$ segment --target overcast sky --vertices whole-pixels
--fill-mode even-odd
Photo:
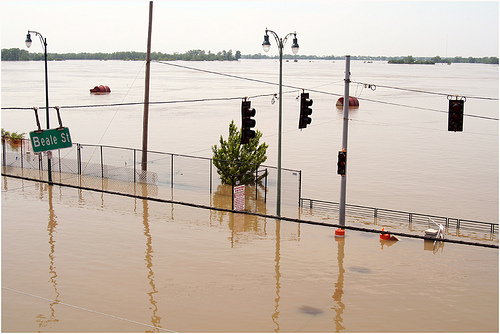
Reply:
[[[288,33],[296,31],[300,47],[299,54],[312,55],[431,56],[449,56],[478,57],[499,55],[499,1],[377,1],[287,0],[223,1],[155,0],[153,7],[152,50],[165,53],[182,52],[194,49],[216,52],[231,49],[245,54],[264,53],[261,46],[266,27],[274,31],[282,38]],[[149,8],[149,1],[44,1],[0,0],[1,48],[26,48],[24,42],[28,30],[39,31],[47,40],[49,53],[86,52],[146,51]],[[29,52],[42,52],[41,44],[32,36],[33,44]],[[269,55],[277,55],[276,42],[271,38],[272,47]],[[285,45],[285,53],[290,53],[291,39]]]

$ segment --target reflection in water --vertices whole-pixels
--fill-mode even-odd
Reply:
[[[443,252],[445,243],[441,241],[424,240],[424,250],[428,251],[432,251],[435,255],[439,250],[442,252]]]
[[[220,223],[229,222],[229,228],[231,232],[231,247],[234,247],[235,244],[242,241],[247,237],[245,232],[250,232],[256,235],[263,236],[267,235],[266,227],[267,223],[266,219],[263,220],[256,216],[231,213],[220,211],[211,211],[211,216],[214,215],[216,220]],[[265,214],[267,213],[266,203],[264,201],[264,196],[259,192],[264,191],[260,188],[255,189],[255,186],[247,186],[247,191],[245,191],[245,207],[247,211]],[[211,195],[211,205],[220,208],[231,209],[232,203],[232,187],[229,185],[222,184],[217,187],[217,191]],[[225,218],[227,214],[229,219]],[[256,197],[260,199],[255,200]],[[256,196],[256,192],[259,194]]]
[[[275,270],[276,288],[275,309],[272,318],[273,321],[276,325],[275,332],[277,333],[281,330],[278,322],[279,311],[280,293],[281,284],[280,286],[280,279],[281,275],[280,270],[280,228],[281,221],[277,219],[276,224],[276,240],[275,263]]]
[[[47,318],[43,313],[36,316],[36,322],[38,322],[39,328],[48,327],[51,323],[55,323],[59,321],[55,316],[55,312],[54,305],[59,303],[59,297],[60,295],[57,288],[57,274],[55,270],[54,260],[55,258],[55,243],[54,235],[56,231],[57,223],[56,217],[54,210],[52,201],[53,197],[52,190],[53,192],[53,185],[47,185],[48,191],[49,215],[48,224],[47,229],[49,233],[49,243],[50,247],[49,256],[49,267],[50,281],[53,286],[55,293],[55,297],[51,303],[49,304],[50,314]],[[40,183],[40,197],[43,198],[43,187]]]
[[[152,306],[150,309],[152,310],[151,321],[152,325],[157,329],[150,331],[149,330],[146,332],[159,332],[159,328],[163,328],[160,326],[161,317],[157,315],[158,311],[157,302],[154,298],[158,292],[156,288],[154,280],[153,261],[153,253],[152,240],[149,222],[149,209],[147,200],[142,200],[143,206],[143,214],[144,234],[146,238],[146,243],[145,260],[148,271],[147,277],[149,281],[149,285],[151,286],[151,291],[147,293],[150,302]],[[142,190],[143,196],[147,196],[147,185],[142,183]]]
[[[338,262],[339,272],[336,284],[335,285],[335,290],[333,296],[332,296],[337,305],[332,308],[335,312],[334,322],[335,324],[335,331],[338,332],[346,328],[342,325],[343,320],[342,315],[345,309],[345,305],[342,301],[344,281],[344,275],[345,271],[343,263],[344,257],[345,237],[336,237],[335,239],[337,243],[338,248],[337,252],[338,256],[337,255]]]

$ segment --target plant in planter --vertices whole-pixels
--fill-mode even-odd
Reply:
[[[5,131],[2,127],[1,131],[1,135],[12,147],[16,147],[21,145],[24,138],[25,133],[21,133]]]

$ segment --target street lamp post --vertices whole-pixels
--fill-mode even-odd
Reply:
[[[269,51],[271,44],[269,41],[269,37],[268,33],[270,33],[274,36],[279,49],[279,105],[278,138],[278,149],[277,192],[277,202],[276,215],[281,217],[281,158],[282,136],[282,68],[283,48],[289,36],[294,35],[293,43],[291,47],[293,54],[297,54],[299,47],[297,40],[296,33],[288,33],[283,39],[278,37],[278,35],[273,31],[266,28],[265,32],[264,41],[262,45],[265,52]]]
[[[28,31],[25,43],[28,48],[31,46],[32,42],[30,33],[34,33],[37,37],[38,36],[41,42],[44,49],[45,73],[45,82],[46,104],[46,119],[47,129],[50,129],[49,112],[49,106],[48,83],[48,79],[47,56],[47,44],[46,39],[39,32],[33,31]],[[51,161],[51,151],[47,151],[48,167],[48,178],[49,184],[52,184]]]

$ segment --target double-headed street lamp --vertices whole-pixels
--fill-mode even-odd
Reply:
[[[293,42],[291,48],[294,55],[298,53],[299,46],[297,41],[296,32],[287,34],[284,39],[279,38],[277,34],[273,31],[266,28],[265,32],[264,41],[262,44],[264,51],[267,52],[270,50],[271,42],[270,44],[268,32],[274,36],[279,49],[279,105],[278,148],[278,155],[277,198],[277,204],[276,215],[281,217],[281,157],[282,135],[282,68],[283,48],[289,36],[294,35]]]
[[[30,33],[34,33],[37,37],[38,36],[41,42],[44,49],[45,71],[45,82],[46,104],[46,119],[47,129],[50,129],[49,114],[49,109],[48,80],[47,57],[47,44],[46,40],[39,32],[33,31],[28,31],[25,43],[28,48],[31,46],[32,42]],[[48,179],[50,185],[52,181],[50,150],[47,155],[48,161]]]

